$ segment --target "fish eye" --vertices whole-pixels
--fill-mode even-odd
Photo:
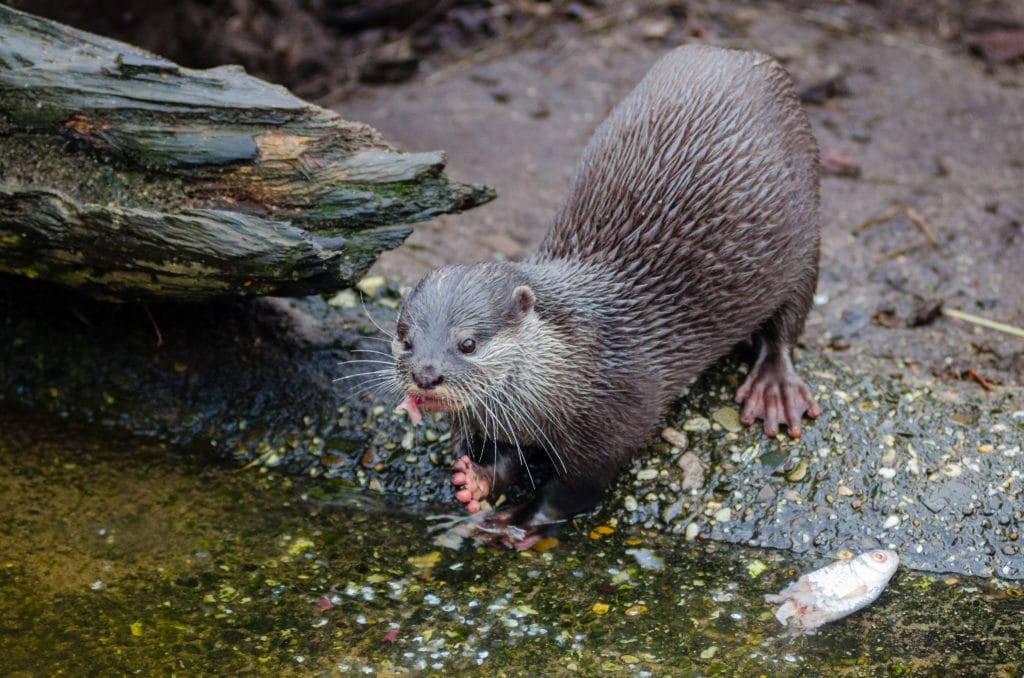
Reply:
[[[887,558],[885,553],[881,552],[875,552],[871,555],[873,559],[878,562],[885,562]]]
[[[464,354],[471,354],[476,351],[477,346],[476,341],[472,338],[466,338],[459,343],[458,347],[460,351]]]

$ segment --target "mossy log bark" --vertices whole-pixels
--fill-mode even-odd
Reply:
[[[486,186],[457,184],[445,178],[443,152],[397,153],[373,129],[296,98],[285,89],[246,75],[237,66],[192,71],[126,44],[83,32],[0,5],[0,270],[65,284],[102,298],[195,300],[255,294],[298,295],[326,292],[349,286],[362,276],[381,251],[399,245],[412,229],[404,224],[467,209],[494,198]]]

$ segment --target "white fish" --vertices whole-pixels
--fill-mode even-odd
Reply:
[[[899,559],[896,552],[889,550],[874,550],[860,555],[850,560],[838,561],[801,576],[778,594],[765,594],[766,603],[781,604],[774,615],[782,624],[799,631],[811,631],[824,624],[844,617],[870,604],[878,598],[897,569]]]

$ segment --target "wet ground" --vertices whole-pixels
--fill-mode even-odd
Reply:
[[[206,449],[183,450],[111,436],[95,437],[96,430],[4,415],[0,424],[7,433],[0,445],[0,507],[6,518],[0,529],[0,647],[5,675],[469,675],[772,675],[915,675],[1014,676],[1024,659],[1019,623],[1024,610],[1020,589],[1001,583],[900,571],[877,604],[812,636],[788,636],[761,598],[822,561],[788,556],[785,551],[733,547],[702,540],[688,542],[610,520],[575,524],[563,544],[546,553],[447,548],[431,540],[431,520],[387,505],[386,498],[268,469],[230,469]]]
[[[357,348],[376,348],[373,326],[319,300],[187,307],[109,306],[3,279],[0,387],[0,506],[8,519],[0,531],[0,652],[16,675],[59,672],[236,673],[540,673],[555,662],[566,671],[654,674],[878,675],[953,670],[963,675],[1015,675],[1021,665],[1024,492],[1024,340],[926,313],[933,302],[1024,326],[1024,201],[1024,63],[986,63],[969,52],[966,37],[989,16],[1024,22],[1016,3],[945,5],[924,17],[897,5],[755,6],[693,5],[684,25],[664,3],[587,12],[583,20],[542,22],[507,39],[432,59],[404,85],[327,87],[319,101],[373,125],[406,150],[446,149],[454,179],[491,183],[502,197],[486,207],[418,227],[405,246],[381,259],[377,270],[401,285],[436,264],[522,254],[541,238],[591,129],[664,50],[696,32],[712,43],[758,48],[781,57],[802,86],[842,76],[846,93],[807,106],[823,151],[855,160],[860,174],[823,179],[823,275],[798,360],[825,409],[797,445],[736,429],[729,396],[739,368],[730,361],[694,387],[668,425],[682,434],[654,440],[596,514],[575,520],[552,551],[519,555],[435,544],[425,516],[451,511],[443,421],[413,431],[381,401],[354,396],[333,382]],[[760,597],[843,552],[897,546],[905,564],[878,604],[809,638],[785,637]],[[397,301],[385,287],[366,310],[386,324]],[[649,548],[664,562],[663,570],[644,570],[632,551]]]

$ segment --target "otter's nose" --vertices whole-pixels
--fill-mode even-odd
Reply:
[[[427,390],[435,388],[442,384],[444,380],[444,376],[438,372],[436,368],[432,366],[427,366],[412,372],[412,377],[417,386],[422,389]]]

